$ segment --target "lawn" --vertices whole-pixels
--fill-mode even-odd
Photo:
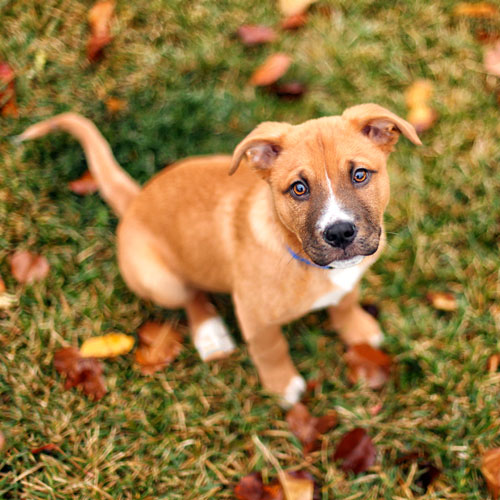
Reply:
[[[267,479],[277,473],[255,443],[257,436],[284,469],[308,469],[322,486],[322,499],[408,499],[423,494],[409,469],[396,463],[399,456],[416,449],[443,471],[422,499],[485,499],[488,493],[479,469],[482,451],[500,445],[499,373],[487,373],[486,359],[499,350],[500,133],[499,82],[483,70],[483,49],[474,34],[485,22],[455,17],[452,0],[397,2],[388,0],[322,1],[311,8],[307,25],[295,32],[281,32],[274,43],[250,49],[233,35],[244,22],[279,26],[280,14],[274,2],[242,0],[118,2],[112,28],[114,39],[100,63],[88,64],[85,54],[91,0],[0,0],[0,57],[15,69],[19,118],[0,118],[0,274],[18,303],[0,311],[0,428],[7,441],[0,454],[0,499],[195,499],[234,498],[233,487],[241,477],[259,469]],[[104,364],[109,393],[96,404],[74,389],[66,392],[52,362],[54,352],[65,345],[79,346],[87,337],[117,331],[133,335],[146,320],[170,318],[185,326],[183,312],[167,312],[132,295],[119,275],[114,244],[117,219],[98,195],[78,197],[66,185],[87,169],[82,150],[67,134],[57,134],[16,148],[8,139],[36,121],[69,109],[93,119],[110,143],[119,163],[141,183],[172,161],[194,154],[228,152],[258,123],[268,119],[298,123],[311,118],[341,113],[346,106],[374,101],[406,117],[404,91],[420,77],[434,83],[432,104],[440,119],[422,135],[423,146],[418,148],[402,138],[389,161],[392,195],[386,217],[388,249],[363,279],[363,300],[377,303],[386,339],[384,347],[397,365],[390,382],[380,391],[348,383],[343,345],[326,326],[324,313],[313,314],[287,327],[293,358],[303,376],[317,384],[307,403],[313,415],[336,409],[340,424],[324,436],[321,449],[305,457],[276,400],[263,391],[236,326],[229,297],[217,296],[214,300],[239,341],[238,353],[225,361],[203,365],[188,339],[177,361],[153,376],[142,376],[130,354]],[[291,54],[294,62],[284,79],[304,82],[309,90],[301,99],[290,101],[247,84],[254,69],[276,50]],[[346,476],[331,458],[340,437],[354,427],[365,427],[377,447],[377,465],[359,476]],[[48,278],[31,286],[18,284],[11,275],[8,258],[18,248],[45,254],[52,268]],[[429,290],[451,292],[457,297],[458,309],[449,314],[434,310],[425,298]],[[29,450],[47,443],[57,444],[64,453],[33,455]],[[127,102],[124,109],[111,114],[105,103],[111,96]],[[500,31],[500,21],[492,19],[487,29]]]

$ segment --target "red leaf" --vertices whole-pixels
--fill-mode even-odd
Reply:
[[[58,446],[54,444],[50,443],[37,448],[35,448],[30,450],[33,455],[39,454],[42,453],[52,455],[56,453],[62,453],[62,451],[59,446]]]
[[[240,479],[239,483],[235,487],[235,495],[238,500],[260,500],[262,497],[264,489],[262,479],[260,472],[255,472]]]
[[[307,12],[300,12],[302,13],[295,14],[287,17],[282,21],[281,25],[282,29],[287,30],[294,30],[304,26],[307,22]]]
[[[288,69],[293,59],[289,55],[282,53],[277,53],[268,57],[261,66],[258,67],[253,74],[250,80],[250,84],[257,86],[267,86],[272,84],[284,75]]]
[[[107,391],[104,379],[102,375],[103,369],[101,362],[94,358],[81,358],[79,350],[73,347],[68,347],[57,351],[54,356],[54,365],[56,370],[61,374],[66,375],[65,389],[67,390],[76,386],[80,386],[85,394],[97,401],[103,397]]]
[[[356,383],[360,380],[364,380],[371,389],[379,389],[388,381],[392,362],[390,357],[386,354],[379,350],[374,348],[367,344],[360,344],[350,347],[344,356],[346,362],[348,366],[348,378],[352,383]]]
[[[243,25],[238,29],[237,33],[242,43],[247,46],[253,46],[273,42],[277,36],[275,32],[272,28],[266,26],[260,25]]]
[[[175,330],[167,323],[162,324],[153,322],[147,322],[141,328],[138,333],[140,341],[140,345],[135,354],[135,359],[140,366],[143,374],[150,374],[162,369],[168,364],[172,362],[179,354],[182,348],[182,335]]]
[[[91,35],[87,44],[87,54],[88,58],[91,62],[95,62],[102,57],[104,47],[112,41],[111,30],[111,20],[114,10],[115,4],[114,0],[100,0],[89,11],[88,16],[88,20],[90,27]]]
[[[16,97],[14,80],[15,76],[14,71],[8,63],[4,62],[0,62],[0,114],[5,117],[11,116],[12,117],[16,117],[19,115],[16,103]]]
[[[98,185],[91,173],[87,170],[79,179],[72,181],[68,183],[69,189],[76,194],[81,195],[86,195],[94,193],[98,190]]]
[[[318,449],[320,445],[319,439],[321,435],[333,428],[337,423],[337,416],[334,411],[322,417],[315,417],[311,416],[306,406],[301,403],[296,403],[286,415],[286,419],[291,431],[299,440],[303,446],[303,450],[305,454]]]
[[[376,450],[370,438],[364,429],[360,428],[355,428],[343,436],[337,446],[335,453],[333,457],[335,461],[342,460],[341,468],[345,472],[352,472],[358,474],[365,471],[375,463],[376,457]]]
[[[21,283],[31,283],[45,278],[50,270],[50,266],[46,258],[43,256],[32,253],[28,251],[17,251],[10,258],[11,272],[16,280]]]
[[[286,83],[273,85],[270,88],[276,95],[282,98],[291,100],[301,98],[306,91],[305,85],[300,82],[296,81],[292,81]]]

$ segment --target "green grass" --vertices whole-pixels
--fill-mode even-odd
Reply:
[[[498,351],[499,317],[491,306],[500,304],[499,246],[500,236],[499,111],[496,99],[497,80],[482,71],[482,48],[473,37],[477,23],[452,17],[452,0],[398,2],[386,0],[334,1],[330,18],[313,6],[307,26],[298,32],[282,33],[272,46],[246,49],[232,35],[242,23],[278,24],[280,16],[273,2],[244,0],[119,2],[113,28],[115,38],[103,61],[92,67],[85,61],[86,15],[92,0],[0,0],[0,57],[15,67],[20,118],[0,118],[0,272],[19,304],[0,313],[0,427],[8,441],[0,457],[0,499],[72,498],[185,499],[232,498],[232,486],[244,475],[258,469],[270,478],[276,473],[256,448],[251,436],[256,434],[285,468],[308,468],[322,484],[322,499],[406,499],[420,494],[395,461],[400,454],[413,449],[424,450],[444,473],[424,498],[483,499],[488,496],[478,468],[481,451],[500,444],[499,393],[500,375],[486,373],[487,356]],[[66,391],[52,364],[53,352],[65,344],[79,345],[85,338],[114,330],[132,334],[148,319],[172,317],[184,323],[181,312],[169,313],[136,298],[124,285],[117,267],[114,246],[115,216],[97,195],[83,198],[71,194],[66,185],[86,169],[81,147],[66,135],[56,135],[15,149],[6,139],[38,120],[68,109],[92,118],[110,142],[118,161],[141,183],[169,162],[193,154],[230,151],[258,122],[269,119],[295,122],[340,112],[349,105],[373,100],[405,116],[404,90],[421,77],[432,80],[436,89],[432,104],[439,114],[437,125],[423,135],[424,147],[416,148],[403,139],[390,159],[392,195],[386,219],[389,241],[384,255],[363,280],[364,297],[379,304],[387,349],[399,365],[393,380],[380,392],[348,385],[341,343],[323,325],[323,315],[310,316],[287,327],[294,361],[306,378],[320,381],[307,406],[317,415],[336,407],[341,424],[325,436],[322,449],[305,459],[275,400],[263,393],[244,344],[232,359],[207,365],[200,362],[189,341],[175,364],[148,378],[134,368],[132,354],[105,364],[109,393],[99,403],[92,403],[76,390]],[[288,102],[250,87],[246,80],[267,55],[280,49],[295,58],[287,78],[306,82],[310,91],[300,101]],[[366,427],[378,448],[378,463],[372,471],[357,478],[344,476],[331,459],[338,437],[355,426]],[[47,279],[30,287],[17,284],[9,274],[8,255],[23,247],[46,255],[53,269]],[[436,313],[424,299],[428,290],[450,290],[458,296],[459,310],[451,314]],[[29,449],[51,442],[60,445],[64,455],[33,457]],[[109,95],[128,101],[127,109],[112,116],[103,103]],[[233,329],[235,322],[228,297],[215,297],[217,305]],[[373,418],[368,410],[381,401],[383,410]]]

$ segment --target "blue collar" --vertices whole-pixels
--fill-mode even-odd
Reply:
[[[290,254],[294,259],[313,267],[330,270],[335,268],[329,266],[323,266],[316,264],[315,263],[304,258],[295,253],[288,245],[287,249]]]

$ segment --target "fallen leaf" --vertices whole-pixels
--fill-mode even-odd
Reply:
[[[497,500],[500,492],[500,448],[495,448],[486,451],[482,456],[481,465],[481,471],[486,481],[489,490],[492,495],[493,500]]]
[[[485,44],[490,44],[499,40],[500,38],[500,33],[494,30],[484,28],[480,28],[475,31],[475,37],[480,43]]]
[[[87,46],[87,56],[90,61],[94,62],[101,58],[103,54],[103,49],[112,41],[111,30],[111,20],[115,6],[115,0],[101,0],[94,4],[94,5],[89,11],[88,18],[91,34]]]
[[[80,353],[82,357],[91,357],[102,358],[115,357],[130,352],[133,346],[135,341],[133,337],[119,333],[113,333],[102,336],[94,337],[85,340],[80,348]]]
[[[76,386],[80,386],[85,394],[97,401],[103,397],[107,392],[104,379],[102,375],[103,369],[101,362],[94,358],[87,358],[81,357],[79,350],[73,347],[68,347],[57,351],[54,356],[54,365],[56,370],[61,374],[66,375],[65,389],[67,390]]]
[[[240,479],[240,480],[234,489],[235,495],[237,500],[285,500],[284,494],[281,485],[275,481],[268,485],[264,485],[262,479],[260,472],[255,472]]]
[[[411,86],[406,89],[405,94],[405,101],[408,108],[418,107],[427,104],[431,98],[433,94],[433,87],[432,83],[428,80],[423,79],[419,79],[414,82]]]
[[[288,69],[293,59],[289,55],[282,53],[277,53],[268,57],[262,65],[257,68],[250,79],[250,83],[255,86],[267,86],[272,84],[284,75]]]
[[[454,7],[453,12],[454,16],[474,17],[487,18],[494,17],[498,14],[498,10],[496,6],[488,2],[466,3],[465,2],[459,4]]]
[[[286,473],[280,475],[280,481],[284,491],[285,491],[286,500],[313,500],[314,490],[314,481],[309,478],[292,476],[291,474],[284,472]]]
[[[15,86],[14,81],[15,75],[13,70],[7,62],[0,62],[0,115],[6,117],[16,117],[19,115],[16,102]]]
[[[300,82],[296,81],[293,81],[280,84],[274,84],[269,89],[279,97],[290,100],[295,99],[301,98],[306,91],[305,85]]]
[[[487,371],[490,373],[495,373],[498,369],[498,367],[500,363],[500,354],[493,354],[488,358],[487,365]]]
[[[307,12],[300,12],[300,13],[288,16],[282,20],[281,25],[282,30],[295,30],[300,28],[304,26],[307,22]]]
[[[50,269],[50,265],[45,257],[28,251],[17,251],[10,258],[11,273],[18,282],[23,283],[30,283],[43,279],[47,276]]]
[[[433,126],[437,119],[437,113],[430,106],[426,105],[422,105],[411,109],[410,110],[407,116],[407,121],[411,123],[414,126],[417,133],[422,133],[429,129]]]
[[[282,13],[287,17],[295,15],[306,12],[310,5],[317,0],[279,0],[279,6]]]
[[[6,292],[6,287],[4,282],[2,278],[0,276],[0,294],[2,294]]]
[[[106,108],[110,113],[114,114],[126,109],[127,105],[127,101],[113,97],[109,97],[105,102]]]
[[[62,453],[62,451],[60,447],[54,444],[50,443],[40,447],[32,449],[30,451],[33,455],[42,454],[40,453],[51,455],[53,455],[57,453]]]
[[[309,472],[305,470],[297,470],[295,471],[286,471],[287,475],[297,479],[307,479],[313,483],[313,493],[312,500],[321,500],[321,490],[320,486],[315,479],[313,475]]]
[[[429,292],[427,295],[427,299],[435,309],[443,311],[450,312],[457,310],[457,302],[455,296],[450,293],[440,292]]]
[[[161,369],[165,366],[173,361],[179,354],[182,348],[182,335],[175,330],[167,323],[162,324],[153,322],[147,322],[141,328],[138,333],[140,341],[140,345],[135,354],[136,362],[140,365],[142,374],[151,374]]]
[[[500,42],[489,49],[485,51],[484,58],[484,66],[486,71],[491,74],[496,76],[500,76]]]
[[[380,389],[389,379],[392,363],[391,357],[379,350],[367,344],[359,344],[350,347],[344,356],[344,358],[348,366],[348,378],[352,383],[356,383],[361,380],[364,380],[368,386],[373,389]]]
[[[91,173],[87,170],[79,179],[72,181],[68,183],[69,189],[76,194],[83,196],[94,193],[98,190],[98,185]]]
[[[419,451],[412,451],[405,454],[396,460],[396,464],[406,466],[409,464],[416,462],[417,466],[417,471],[412,475],[413,479],[413,483],[426,492],[431,484],[437,479],[441,473],[441,470],[429,461],[427,454]]]
[[[0,451],[2,450],[5,445],[6,441],[3,433],[0,430]]]
[[[306,454],[319,448],[320,444],[319,437],[337,425],[337,413],[333,411],[321,417],[312,417],[306,406],[301,403],[296,403],[286,415],[286,420],[292,433],[298,438],[302,445],[304,453]]]
[[[265,26],[261,25],[243,25],[238,29],[237,34],[243,44],[247,46],[253,46],[273,42],[277,37],[276,32],[270,27]]]
[[[355,428],[343,436],[338,444],[333,457],[335,461],[342,460],[341,469],[345,472],[352,472],[358,474],[365,471],[375,463],[376,459],[376,450],[370,438],[364,429],[360,428]]]

